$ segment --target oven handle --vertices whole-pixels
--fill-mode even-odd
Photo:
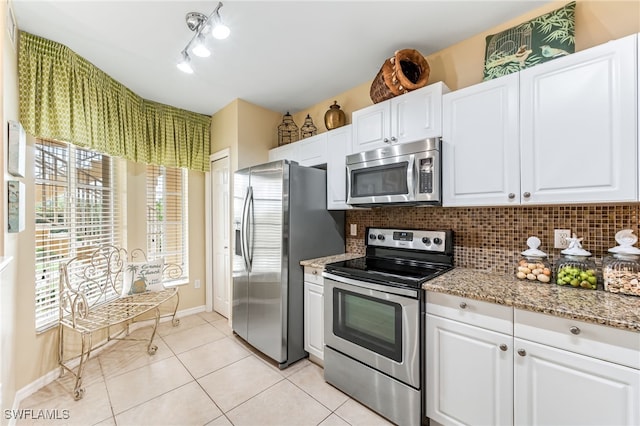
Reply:
[[[413,289],[407,289],[373,283],[349,278],[327,272],[323,272],[322,275],[324,278],[328,278],[341,283],[347,284],[366,289],[379,291],[381,292],[414,298],[419,298],[419,290]]]

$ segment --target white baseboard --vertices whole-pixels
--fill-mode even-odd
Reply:
[[[59,378],[60,374],[60,366],[56,368],[30,383],[16,392],[12,409],[18,410],[21,402],[31,395]],[[175,314],[178,318],[204,312],[206,309],[205,305],[202,305],[182,310],[180,310]],[[153,319],[133,323],[130,327],[130,332],[142,327],[149,325]],[[95,350],[92,350],[90,359],[99,354],[118,340],[114,340]],[[79,358],[68,363],[70,368],[75,368],[79,363]],[[160,322],[166,322],[171,320],[171,316],[166,316],[161,318]],[[14,426],[17,420],[13,418],[9,420],[9,426]]]

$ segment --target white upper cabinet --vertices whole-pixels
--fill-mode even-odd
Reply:
[[[637,107],[637,36],[633,35],[527,69],[520,72],[520,103],[521,179],[522,203],[536,203],[634,201],[638,200]]]
[[[276,148],[270,149],[268,155],[269,161],[288,160],[297,161],[297,143],[288,143],[290,144],[283,145]]]
[[[457,206],[621,202],[638,200],[638,139],[636,127],[638,120],[637,36],[633,35],[526,69],[521,72],[453,92],[443,96],[443,206]]]
[[[351,145],[352,129],[350,125],[327,132],[327,210],[344,210],[352,208],[346,202],[346,172],[345,157],[351,153]]]
[[[297,142],[297,160],[301,166],[315,166],[325,164],[327,163],[327,133],[323,133],[302,140],[302,141]]]
[[[431,137],[438,137],[442,135],[442,94],[450,91],[443,82],[438,82],[417,90],[404,94],[365,108],[352,113],[353,133],[353,152],[359,152],[371,150],[387,146],[391,144],[410,142]]]
[[[510,75],[449,93],[443,96],[443,206],[504,205],[520,203],[520,175],[518,74],[514,73]]]
[[[304,166],[317,166],[327,163],[327,136],[325,133],[317,135],[292,143],[288,144],[269,150],[269,161],[285,160],[295,161]]]

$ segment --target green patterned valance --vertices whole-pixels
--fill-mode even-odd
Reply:
[[[63,141],[134,161],[174,167],[184,167],[200,171],[208,171],[208,159],[210,152],[210,117],[169,106],[145,100],[63,45],[21,31],[19,46],[19,92],[20,120],[26,131],[37,137]]]

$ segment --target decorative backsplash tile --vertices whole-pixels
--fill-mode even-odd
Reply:
[[[522,251],[526,249],[526,239],[530,236],[537,236],[542,243],[540,248],[548,254],[552,262],[559,257],[561,249],[553,249],[554,229],[569,229],[583,239],[582,246],[592,253],[598,265],[609,248],[615,246],[615,233],[622,229],[631,229],[639,235],[640,203],[635,204],[548,206],[449,208],[433,207],[411,208],[404,207],[346,211],[346,226],[347,234],[346,252],[364,253],[364,236],[366,226],[423,229],[450,229],[454,230],[455,262],[457,266],[502,273],[511,273]],[[348,234],[350,224],[358,224],[358,235],[354,237]]]

